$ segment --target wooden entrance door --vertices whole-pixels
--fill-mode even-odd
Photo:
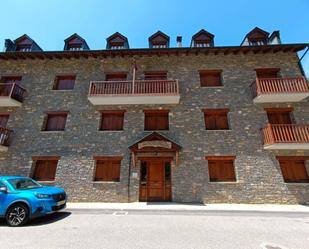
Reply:
[[[152,160],[142,161],[141,166],[141,172],[140,195],[140,201],[171,201],[171,165],[170,161],[159,159],[154,159]]]

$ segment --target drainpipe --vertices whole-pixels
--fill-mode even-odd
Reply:
[[[309,47],[308,45],[306,50],[299,60],[298,59],[298,64],[300,68],[302,75],[306,78],[305,72],[301,63],[301,61],[305,56],[307,53],[309,49]]]
[[[135,85],[136,71],[136,61],[134,57],[133,59],[133,73],[132,88],[132,93],[133,95],[135,91],[134,87],[135,89]]]
[[[127,189],[128,187],[127,192],[127,199],[129,204],[130,200],[130,183],[131,173],[132,157],[132,151],[130,154],[129,161],[130,159],[129,163],[128,178],[128,182]]]

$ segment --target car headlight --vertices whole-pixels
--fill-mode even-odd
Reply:
[[[35,196],[40,199],[46,199],[51,197],[51,195],[47,194],[36,193]]]

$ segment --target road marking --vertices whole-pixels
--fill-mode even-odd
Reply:
[[[116,211],[111,215],[118,216],[124,216],[128,215],[128,212],[126,211]]]

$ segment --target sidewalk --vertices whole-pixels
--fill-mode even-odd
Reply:
[[[67,208],[72,210],[77,209],[91,209],[114,210],[152,210],[171,211],[175,210],[176,211],[250,211],[273,212],[308,212],[309,215],[309,206],[299,205],[287,205],[265,204],[209,204],[205,205],[201,204],[193,204],[175,203],[171,202],[167,203],[144,202],[124,203],[100,203],[96,202],[92,203],[74,203],[70,202],[72,203],[67,203]]]

